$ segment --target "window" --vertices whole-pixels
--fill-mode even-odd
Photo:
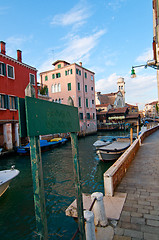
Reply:
[[[83,120],[83,113],[79,113],[80,119]]]
[[[4,95],[0,94],[0,109],[6,109],[7,107],[7,95]]]
[[[59,102],[61,105],[61,99],[59,97]]]
[[[54,87],[54,92],[57,92],[57,84],[55,84]]]
[[[54,93],[54,85],[52,83],[51,88],[51,92]]]
[[[86,106],[88,109],[88,99],[86,97]]]
[[[17,98],[13,96],[9,96],[9,109],[17,109]]]
[[[58,64],[58,68],[61,68],[61,64]]]
[[[72,69],[70,69],[68,70],[65,71],[65,76],[72,74]]]
[[[81,75],[81,70],[77,69],[76,70],[76,74]]]
[[[92,100],[92,104],[94,104],[94,100]]]
[[[87,92],[87,85],[85,85],[85,92]]]
[[[79,97],[78,100],[79,103],[79,107],[81,107],[81,97]]]
[[[90,113],[87,113],[87,119],[90,119]]]
[[[65,71],[65,76],[67,76],[67,71]]]
[[[85,71],[85,78],[87,78],[87,73]]]
[[[7,73],[8,77],[14,79],[14,67],[9,65],[7,65]]]
[[[71,83],[68,83],[67,85],[68,91],[71,91]]]
[[[123,90],[123,86],[121,86],[121,90]]]
[[[1,62],[0,63],[0,75],[6,76],[6,64],[5,64]]]
[[[48,80],[48,76],[45,76],[45,81],[47,81]]]
[[[56,78],[60,78],[61,76],[61,74],[60,73],[56,73]]]
[[[78,81],[78,91],[80,91],[80,83]]]
[[[91,87],[91,91],[95,90],[93,89],[95,88]]]
[[[55,74],[52,74],[52,79],[55,79]]]
[[[95,113],[93,113],[93,119],[95,119]]]
[[[79,70],[79,74],[81,77],[81,70]]]
[[[79,72],[78,68],[77,70],[76,68],[76,74],[80,73]]]
[[[30,75],[30,83],[34,85],[35,83],[35,75],[31,74]]]
[[[58,83],[58,92],[61,92],[61,85],[62,84]]]
[[[93,75],[91,75],[91,79],[93,82]]]

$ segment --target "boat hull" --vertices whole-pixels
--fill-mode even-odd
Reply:
[[[14,177],[15,178],[19,173],[19,170],[15,169],[10,169],[12,170],[8,170],[0,171],[0,197],[3,195],[8,188],[10,183]]]
[[[104,162],[110,161],[114,161],[118,159],[122,154],[124,151],[116,152],[110,152],[108,153],[104,151],[98,150],[97,149],[97,153],[100,160]]]

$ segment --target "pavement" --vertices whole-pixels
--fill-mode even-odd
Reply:
[[[116,190],[118,192],[127,193],[127,195],[119,220],[114,228],[114,235],[113,240],[159,240],[159,130],[154,133],[145,139],[138,151],[127,172],[125,176],[119,185]]]

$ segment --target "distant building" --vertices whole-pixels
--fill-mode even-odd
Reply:
[[[119,124],[123,127],[122,123],[123,125],[127,123],[135,125],[140,121],[140,116],[138,110],[138,106],[136,106],[125,103],[125,85],[124,78],[120,77],[117,81],[117,85],[118,91],[113,93],[103,94],[99,93],[101,92],[96,92],[96,102],[97,122],[97,126],[98,130],[101,129],[108,128],[107,124],[113,123],[114,124]]]
[[[158,101],[153,101],[153,102],[145,104],[145,106],[143,110],[143,113],[145,117],[147,117],[154,118],[158,116],[157,108],[159,107],[156,108],[156,106],[158,103]]]
[[[0,146],[6,149],[12,149],[14,145],[17,146],[19,145],[18,124],[18,112],[17,99],[18,97],[23,98],[25,97],[25,89],[29,82],[32,83],[35,89],[36,96],[37,98],[37,70],[34,68],[22,62],[22,52],[19,50],[17,50],[17,59],[11,58],[10,56],[6,55],[5,42],[1,41],[0,44],[0,101]]]
[[[79,65],[75,63],[71,64],[65,61],[61,60],[57,60],[57,61],[53,63],[54,69],[40,73],[41,84],[43,87],[47,85],[48,91],[48,95],[51,101],[64,104],[69,104],[68,102],[70,98],[72,99],[75,107],[78,107],[79,114],[80,128],[81,129],[80,133],[83,135],[92,133],[97,131],[96,120],[95,96],[95,85],[94,72],[91,71],[83,67],[81,61]]]

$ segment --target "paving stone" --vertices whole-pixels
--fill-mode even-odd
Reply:
[[[145,225],[141,225],[141,231],[146,233],[150,233],[157,234],[159,235],[159,228],[157,227]]]
[[[124,232],[124,235],[127,236],[138,238],[144,239],[143,238],[143,232],[141,232],[133,230],[126,229]]]
[[[124,233],[124,229],[119,227],[116,227],[114,230],[115,234],[118,235],[122,236]]]
[[[147,225],[158,227],[159,227],[159,221],[153,220],[147,220]]]
[[[159,222],[159,216],[158,215],[144,214],[144,218],[154,220],[158,220]]]
[[[131,212],[131,216],[134,217],[143,217],[143,214],[141,213],[135,212]]]
[[[157,234],[144,233],[144,240],[159,240],[159,235]]]
[[[113,239],[114,240],[131,240],[131,237],[121,236],[115,235]]]
[[[145,224],[145,219],[144,218],[132,217],[131,220],[132,223],[139,224]]]
[[[141,225],[140,224],[136,224],[125,222],[121,222],[121,228],[126,229],[128,229],[140,231],[141,229]]]

